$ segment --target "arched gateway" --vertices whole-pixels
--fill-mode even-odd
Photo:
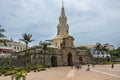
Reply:
[[[79,60],[81,64],[83,63],[83,59],[80,55]]]
[[[57,65],[57,57],[53,56],[51,58],[51,65],[52,67],[56,67]]]
[[[73,62],[72,58],[72,54],[70,52],[68,55],[68,65],[70,66]]]

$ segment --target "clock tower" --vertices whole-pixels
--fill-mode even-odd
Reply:
[[[65,13],[63,3],[62,4],[61,13],[59,18],[59,22],[57,28],[57,35],[59,36],[63,36],[64,37],[69,35],[69,27],[67,23],[67,16],[66,18]]]
[[[53,38],[52,43],[53,47],[55,48],[59,48],[60,50],[63,46],[66,47],[74,47],[73,40],[74,42],[74,38],[73,37],[69,35],[69,25],[67,23],[67,18],[65,14],[64,5],[62,1],[62,4],[61,13],[59,17],[59,22],[57,26],[57,33],[55,37]],[[69,38],[71,39],[67,39],[70,41],[65,41],[66,38],[70,37]]]

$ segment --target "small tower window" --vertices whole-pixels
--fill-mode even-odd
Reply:
[[[19,50],[19,47],[17,47],[17,50]]]
[[[16,47],[13,48],[16,49]]]
[[[55,46],[57,46],[57,42],[55,42]]]

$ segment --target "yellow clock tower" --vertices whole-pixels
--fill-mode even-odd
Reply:
[[[67,18],[65,14],[63,2],[62,3],[61,13],[59,17],[59,22],[57,26],[57,34],[52,41],[52,43],[53,47],[58,48],[60,48],[64,46],[65,47],[74,47],[73,43],[74,39],[73,37],[69,35],[69,25],[67,23]],[[69,37],[70,39],[69,38],[67,42],[65,42],[66,37],[67,38]]]

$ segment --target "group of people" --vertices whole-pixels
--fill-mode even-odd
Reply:
[[[71,63],[71,67],[72,69],[74,65],[76,67],[74,68],[81,69],[82,68],[82,64],[79,62],[75,62],[77,63]]]
[[[77,67],[77,71],[78,70],[82,68],[82,64],[81,63],[77,63],[77,61],[75,64],[71,63],[71,67],[72,69],[74,65],[75,67],[76,69]],[[90,69],[90,64],[87,64],[86,72],[87,71],[91,70]]]
[[[72,69],[74,65],[76,69],[77,67],[77,70],[82,68],[82,63],[78,62],[74,63],[71,63],[71,67]],[[90,71],[90,64],[88,62],[87,66],[86,71]],[[114,64],[112,62],[111,66],[112,70],[114,68]],[[92,64],[92,67],[95,68],[95,64]]]

